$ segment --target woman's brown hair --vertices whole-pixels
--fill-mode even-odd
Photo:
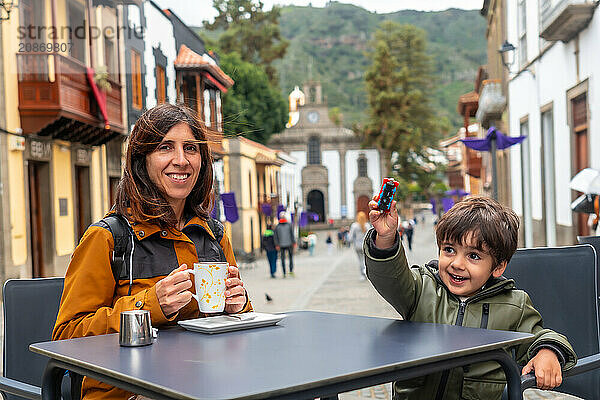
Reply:
[[[151,181],[146,168],[146,156],[155,150],[169,130],[180,123],[187,124],[198,141],[201,157],[201,167],[196,184],[186,199],[184,210],[184,215],[192,214],[204,219],[208,219],[212,204],[213,174],[211,153],[207,143],[205,129],[195,115],[194,111],[182,105],[174,105],[165,103],[150,109],[143,113],[137,121],[130,136],[126,154],[124,173],[117,190],[115,209],[119,214],[128,216],[134,221],[140,222],[149,221],[156,223],[163,229],[173,228],[178,222],[172,208],[156,185]]]

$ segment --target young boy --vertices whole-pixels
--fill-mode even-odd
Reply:
[[[421,267],[417,266],[409,267],[397,233],[398,218],[395,201],[389,213],[378,212],[376,199],[370,202],[370,221],[374,228],[367,233],[364,246],[368,277],[377,290],[406,320],[460,325],[469,327],[528,332],[535,335],[532,342],[511,349],[513,356],[523,367],[522,374],[535,371],[538,389],[550,389],[562,384],[561,368],[568,369],[576,363],[576,354],[564,336],[543,327],[541,315],[535,310],[526,292],[516,289],[514,281],[501,276],[517,247],[519,221],[517,215],[510,209],[489,198],[472,197],[458,203],[442,216],[435,228],[440,259]],[[505,377],[498,363],[486,362],[414,379],[394,382],[394,399],[479,399],[483,400],[500,399],[505,383]]]

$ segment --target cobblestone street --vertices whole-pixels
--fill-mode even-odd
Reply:
[[[399,318],[398,314],[386,301],[382,299],[369,282],[360,280],[357,258],[354,250],[346,248],[342,249],[335,248],[330,255],[325,244],[326,232],[317,232],[318,240],[314,256],[309,256],[307,251],[301,250],[295,254],[294,263],[295,276],[282,279],[279,260],[276,280],[269,278],[268,265],[265,255],[260,256],[255,266],[242,270],[242,276],[257,311],[266,312],[281,312],[297,310],[308,310],[343,313],[390,318]],[[422,264],[437,257],[437,250],[431,220],[428,214],[426,224],[417,224],[413,239],[413,251],[406,252],[410,264]],[[391,383],[358,390],[340,395],[340,400],[369,399],[391,399]],[[525,400],[574,400],[576,397],[553,392],[528,389],[525,393]],[[267,302],[265,294],[273,300]]]

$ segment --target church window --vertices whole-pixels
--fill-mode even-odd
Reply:
[[[368,175],[367,160],[363,153],[361,154],[357,160],[358,164],[358,176],[361,177],[367,177]]]
[[[309,90],[309,99],[310,103],[315,103],[316,101],[316,89],[313,85]]]
[[[309,139],[308,144],[308,164],[321,164],[320,141],[319,137],[314,136]]]

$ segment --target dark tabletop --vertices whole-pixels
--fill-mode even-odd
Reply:
[[[532,338],[529,334],[468,328],[446,325],[415,323],[389,319],[316,312],[302,311],[287,313],[288,317],[275,326],[211,335],[186,331],[179,327],[159,331],[158,338],[153,345],[133,348],[119,346],[117,334],[41,343],[30,346],[33,351],[63,361],[114,377],[137,383],[161,393],[183,398],[216,399],[238,399],[246,397],[265,397],[289,393],[318,386],[324,382],[335,383],[425,363],[517,344]]]

